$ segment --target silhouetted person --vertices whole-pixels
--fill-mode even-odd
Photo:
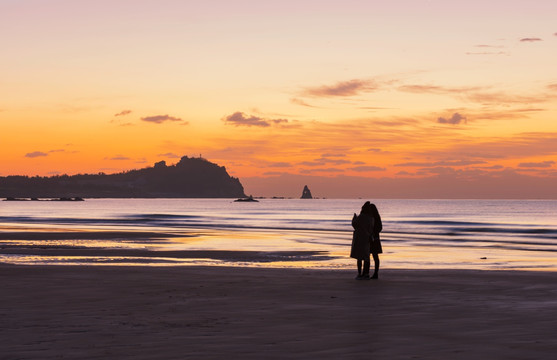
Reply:
[[[382,252],[382,247],[380,239],[380,233],[382,230],[382,223],[380,215],[377,208],[374,204],[370,204],[372,216],[374,220],[373,223],[373,227],[372,236],[370,240],[370,252],[373,257],[374,261],[375,268],[374,273],[371,278],[374,279],[378,279],[378,275],[380,263],[379,256]]]
[[[372,212],[372,207],[369,201],[363,205],[359,215],[354,214],[352,221],[352,225],[354,229],[350,257],[357,259],[358,276],[355,278],[359,280],[369,279],[370,259],[370,249],[372,234],[374,227],[374,220]],[[362,267],[362,261],[363,263],[363,270]]]

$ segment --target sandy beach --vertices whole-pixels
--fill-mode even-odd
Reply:
[[[353,271],[211,267],[4,266],[0,267],[0,317],[1,359],[188,359],[259,358],[340,359],[469,359],[474,357],[488,359],[554,359],[557,348],[554,332],[557,315],[557,284],[554,273],[529,272],[438,270],[383,270],[380,281],[355,281]]]

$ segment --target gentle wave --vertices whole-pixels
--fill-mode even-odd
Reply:
[[[56,247],[104,246],[109,247],[145,247],[162,246],[160,234],[166,234],[167,240],[166,246],[181,248],[192,246],[185,242],[187,238],[199,238],[200,232],[229,231],[253,234],[232,239],[230,245],[237,248],[275,249],[280,246],[321,249],[340,254],[345,253],[350,244],[352,231],[350,221],[353,213],[358,211],[361,200],[320,200],[310,201],[288,200],[265,200],[252,204],[239,204],[223,199],[93,199],[77,204],[53,204],[1,203],[0,208],[0,228],[1,238],[0,247],[13,249],[19,246],[31,247],[42,242],[41,246]],[[521,251],[545,259],[543,254],[557,252],[557,201],[417,201],[383,200],[377,203],[383,219],[382,241],[386,250],[396,254],[401,247],[443,253],[444,261],[455,264],[463,248],[480,252],[490,250],[504,255],[506,251]],[[119,232],[124,231],[143,232],[145,236],[117,236],[102,243],[94,235],[90,241],[85,237],[66,235],[54,236],[53,231]],[[40,230],[28,240],[18,244],[18,236],[10,237],[10,231],[30,232],[42,226],[52,234],[41,240]],[[208,239],[224,239],[235,235],[211,235]],[[543,266],[538,263],[532,264],[522,259],[521,266]],[[201,249],[209,243],[204,240],[194,246]]]

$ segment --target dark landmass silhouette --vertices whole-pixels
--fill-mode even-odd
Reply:
[[[230,177],[225,168],[202,158],[191,158],[184,156],[177,164],[168,166],[165,161],[158,162],[151,167],[114,174],[92,174],[66,175],[46,177],[10,176],[0,177],[0,197],[7,198],[161,198],[241,198],[246,197],[243,187],[238,178]]]
[[[301,198],[302,199],[313,199],[311,192],[309,189],[307,185],[305,185],[303,191]]]
[[[242,198],[236,199],[235,202],[258,202],[258,200],[254,199],[252,195],[249,196],[244,198]]]

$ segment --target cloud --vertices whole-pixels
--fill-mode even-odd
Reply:
[[[528,104],[546,102],[549,98],[542,96],[516,95],[499,92],[493,92],[489,93],[485,92],[473,92],[468,94],[464,94],[468,100],[482,104],[486,105],[488,104],[492,105],[494,104],[498,105],[517,104]]]
[[[347,81],[339,82],[333,85],[329,86],[323,86],[306,88],[302,93],[307,96],[318,97],[328,97],[351,96],[357,95],[362,92],[373,90],[378,87],[368,80],[362,80],[354,79]]]
[[[467,52],[464,54],[469,55],[509,55],[508,53],[503,51],[498,51],[500,52]]]
[[[268,172],[264,172],[263,175],[266,176],[278,176],[288,174],[288,173],[281,172],[275,171],[270,171]]]
[[[130,158],[125,156],[119,155],[117,155],[117,156],[109,158],[105,158],[105,159],[110,160],[122,161],[123,160],[131,160]]]
[[[351,164],[351,161],[343,159],[330,159],[325,157],[321,157],[321,158],[313,160],[314,161],[306,161],[299,163],[300,165],[309,166],[322,166],[328,164],[340,165],[347,164]]]
[[[275,167],[280,168],[291,167],[292,165],[291,163],[285,162],[272,162],[274,163],[270,163],[266,166],[271,167]]]
[[[356,166],[358,167],[353,167],[348,169],[358,172],[381,171],[383,171],[387,169],[385,168],[374,166]]]
[[[503,49],[506,47],[499,45],[478,44],[473,47],[481,49],[484,51],[474,51],[466,52],[465,54],[467,55],[478,56],[509,55],[509,53],[505,51],[501,50],[496,51],[496,49]]]
[[[246,116],[241,112],[235,112],[235,113],[224,118],[225,123],[228,123],[237,126],[251,126],[266,127],[271,126],[269,122],[260,117],[252,116]]]
[[[316,108],[315,106],[309,104],[303,100],[298,98],[291,98],[290,101],[291,103],[307,107]]]
[[[172,153],[168,152],[170,153],[158,154],[156,155],[158,156],[170,158],[180,158],[182,157],[176,154]]]
[[[315,169],[306,169],[300,170],[300,173],[303,174],[310,174],[319,172],[334,173],[340,173],[345,172],[341,169],[333,168],[319,168]]]
[[[490,170],[500,170],[505,168],[501,165],[493,165],[491,166],[479,167],[479,169]]]
[[[435,167],[444,166],[442,167],[451,166],[464,166],[480,164],[484,164],[486,161],[476,160],[443,160],[445,161],[427,162],[411,162],[396,164],[393,166],[402,167],[410,166],[413,167]]]
[[[39,151],[35,151],[30,153],[25,154],[25,157],[31,158],[42,157],[48,156],[48,154],[44,152]]]
[[[142,117],[141,119],[142,121],[160,124],[167,121],[182,122],[183,120],[180,118],[175,117],[167,115],[156,115],[154,116]],[[186,125],[188,123],[184,121]]]
[[[414,84],[412,85],[404,85],[397,88],[397,90],[404,92],[424,94],[425,93],[451,96],[460,99],[464,99],[469,101],[486,105],[491,105],[495,104],[499,105],[516,104],[527,104],[545,102],[549,100],[547,96],[521,95],[489,91],[489,88],[483,87],[453,87],[430,85],[424,85]]]
[[[475,45],[475,47],[480,48],[504,48],[504,46],[498,45],[494,45],[478,44],[480,45]]]
[[[519,167],[524,168],[548,168],[552,167],[555,163],[555,161],[545,161],[541,162],[533,162],[521,163],[517,166]]]
[[[346,154],[338,153],[327,153],[322,155],[323,158],[332,157],[346,157]]]
[[[533,42],[544,41],[540,38],[534,37],[527,37],[529,38],[524,38],[520,39],[520,42]]]
[[[128,115],[129,114],[133,112],[130,110],[124,110],[114,115],[115,117]]]
[[[475,88],[469,87],[455,87],[455,88],[440,86],[432,85],[428,85],[412,84],[410,85],[405,85],[398,87],[399,92],[400,91],[414,93],[423,93],[446,94],[458,94],[463,92],[467,92],[473,90],[477,90],[480,88],[474,87]]]
[[[438,123],[445,124],[452,124],[454,125],[462,123],[460,122],[466,123],[466,118],[460,114],[459,113],[455,113],[449,118],[439,117],[437,120]]]
[[[242,112],[236,112],[226,117],[222,120],[226,123],[236,126],[249,126],[264,127],[268,127],[274,124],[280,124],[289,122],[287,119],[265,119],[261,117],[253,116],[247,116]]]

